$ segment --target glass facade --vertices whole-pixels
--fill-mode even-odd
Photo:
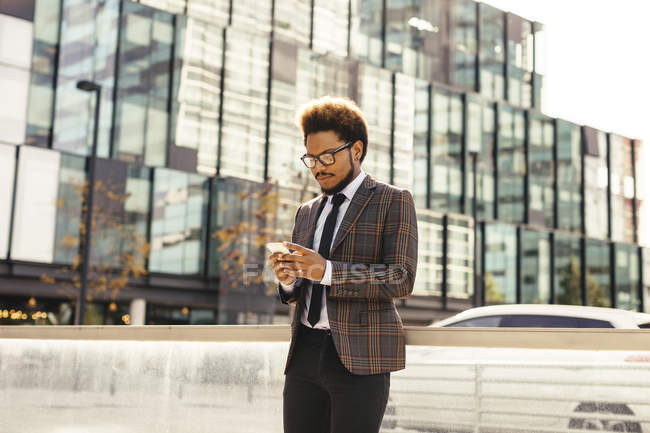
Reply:
[[[221,78],[223,63],[223,29],[212,25],[198,18],[189,18],[179,25],[177,20],[174,56],[175,67],[171,99],[172,109],[170,132],[170,166],[196,172],[206,175],[215,175],[217,168],[221,99]],[[149,154],[151,158],[163,165],[166,158],[165,147],[160,148],[156,139],[152,144]],[[164,131],[164,117],[159,115],[161,130]]]
[[[365,116],[368,129],[368,142],[372,144],[372,152],[368,151],[363,161],[364,171],[374,173],[374,178],[387,183],[391,183],[391,127],[393,119],[392,108],[392,97],[393,93],[392,75],[389,71],[368,65],[359,65],[357,82],[358,90],[357,102]]]
[[[487,97],[497,99],[503,99],[505,94],[505,56],[506,52],[504,44],[505,40],[505,16],[504,12],[489,5],[484,3],[479,3],[480,25],[481,30],[480,35],[479,49],[480,73],[480,86],[481,94]]]
[[[509,303],[515,303],[517,298],[517,231],[516,227],[504,224],[486,223],[484,230],[484,282],[485,286],[484,293],[486,304]]]
[[[119,158],[130,162],[145,163],[150,166],[162,166],[166,164],[169,123],[168,106],[170,87],[174,36],[173,15],[126,1],[121,21],[121,33],[119,51],[119,64],[130,64],[129,68],[121,68],[117,81],[117,93],[118,101],[116,109],[114,150]]]
[[[463,132],[464,128],[463,121],[463,95],[454,92],[434,87],[433,102],[433,123],[432,128],[433,132],[431,150],[431,163],[432,171],[430,181],[431,199],[430,197],[431,209],[439,212],[462,213],[463,209]]]
[[[201,274],[204,269],[205,248],[207,227],[206,222],[209,193],[208,182],[206,177],[168,169],[158,168],[154,173],[151,232],[151,249],[149,261],[149,271],[154,272],[161,272],[173,274]]]
[[[576,232],[582,232],[582,169],[581,159],[582,155],[581,134],[580,127],[569,122],[558,119],[556,123],[557,133],[556,155],[557,179],[557,227],[564,230]]]
[[[640,251],[643,257],[643,281],[642,285],[643,303],[643,311],[646,312],[650,311],[650,248],[644,248]]]
[[[326,53],[344,57],[348,55],[348,12],[350,0],[313,0],[313,30],[312,49],[317,53]]]
[[[581,247],[581,241],[579,237],[565,233],[557,232],[554,235],[554,267],[555,277],[554,281],[555,303],[560,304],[579,305],[583,305],[582,294]]]
[[[610,144],[609,148],[610,164],[611,212],[611,238],[616,241],[629,242],[635,242],[634,212],[635,208],[634,200],[635,194],[635,188],[633,164],[633,141],[629,139],[610,133]]]
[[[446,279],[447,294],[448,298],[470,299],[474,293],[474,221],[470,218],[450,215],[447,217],[446,232],[446,238],[447,242],[446,249]]]
[[[478,151],[477,160],[477,216],[482,219],[490,219],[495,217],[495,181],[496,119],[494,103],[485,103],[473,98],[468,98],[466,103],[467,135],[467,143],[468,151]],[[473,169],[471,157],[468,160],[466,182],[467,199],[472,200],[474,195],[473,188]],[[471,215],[472,205],[470,200],[466,205],[466,213]]]
[[[393,172],[392,183],[397,186],[412,191],[414,184],[413,166],[414,156],[415,101],[415,82],[413,78],[402,74],[396,74],[394,77],[394,98],[393,143],[392,160]]]
[[[619,244],[615,242],[614,246],[615,268],[615,304],[616,308],[636,311],[640,308],[639,285],[639,271],[640,265],[639,260],[638,247],[634,245]]]
[[[414,103],[413,146],[413,165],[412,169],[413,183],[412,193],[416,207],[424,209],[428,207],[429,184],[428,181],[430,174],[430,152],[431,140],[430,127],[431,121],[430,110],[432,101],[429,82],[421,80],[416,80],[415,85]]]
[[[413,294],[423,296],[441,296],[443,292],[443,280],[444,258],[443,250],[444,240],[444,218],[443,214],[438,213],[427,210],[417,209],[418,239],[418,268],[415,280]]]
[[[585,180],[584,191],[585,208],[589,210],[589,217],[585,219],[585,229],[588,236],[605,240],[608,236],[608,186],[609,182],[608,167],[608,155],[607,134],[589,127],[584,127],[584,136],[585,140],[584,151],[584,176]]]
[[[80,229],[82,210],[83,189],[86,179],[84,158],[52,151],[25,146],[21,147],[18,161],[11,252],[11,258],[15,260],[68,265],[74,263],[79,251]]]
[[[554,137],[555,131],[553,119],[531,114],[529,122],[528,169],[529,174],[528,195],[528,223],[550,228],[554,228],[554,211],[555,195],[554,191],[555,177],[554,150]]]
[[[526,115],[524,111],[507,106],[502,106],[499,115],[499,136],[497,157],[498,175],[498,219],[510,222],[523,222],[525,213],[525,196],[526,162],[525,155]]]
[[[12,42],[0,44],[0,93],[4,101],[11,101],[11,103],[0,103],[0,143],[22,144],[25,140],[28,93],[30,82],[30,68],[33,39],[33,23],[12,16],[0,14],[0,40]]]
[[[507,62],[508,84],[508,101],[513,104],[522,107],[531,107],[533,95],[532,81],[534,70],[534,48],[533,23],[511,13],[507,13],[507,41],[508,45]]]
[[[11,226],[11,212],[13,201],[13,189],[15,172],[16,152],[16,147],[9,145],[0,144],[0,237],[0,260],[7,259],[9,236],[9,229]]]
[[[418,212],[419,255],[414,297],[399,304],[406,312],[426,308],[456,310],[473,303],[474,222],[470,217],[474,195],[471,152],[478,151],[479,270],[483,271],[478,303],[561,303],[648,309],[648,254],[638,257],[640,186],[638,172],[639,142],[543,115],[540,111],[543,76],[544,27],[479,1],[283,0],[75,0],[26,2],[34,7],[0,1],[0,49],[0,94],[4,100],[0,113],[0,262],[18,262],[38,276],[42,265],[78,269],[86,180],[95,121],[99,128],[91,256],[92,269],[129,275],[128,280],[151,291],[149,323],[255,323],[278,319],[274,277],[261,244],[290,237],[297,205],[321,193],[318,184],[298,159],[304,152],[304,139],[295,124],[295,108],[311,99],[326,95],[351,97],[366,114],[370,144],[362,168],[376,179],[412,191]],[[95,323],[120,322],[126,303],[112,313],[107,303],[90,307]],[[95,95],[75,88],[80,79],[90,79],[102,85],[100,114],[94,119]],[[159,305],[162,286],[178,288],[168,306]],[[20,284],[0,284],[0,301],[20,295],[11,291]],[[241,264],[253,264],[262,278],[250,280]],[[5,15],[1,5],[11,3],[14,12]],[[644,298],[637,288],[644,283]]]
[[[611,277],[610,254],[611,250],[609,242],[602,241],[591,239],[585,239],[585,258],[587,301],[587,305],[599,307],[611,307]]]
[[[350,37],[351,53],[353,57],[375,66],[382,66],[384,45],[383,38],[383,0],[351,0],[351,9],[350,26],[351,30]]]
[[[221,175],[242,177],[251,180],[264,181],[264,169],[266,126],[266,113],[269,66],[269,36],[255,36],[231,27],[226,30],[224,77],[222,129],[219,166]]]
[[[454,65],[453,69],[454,73],[452,83],[456,85],[470,90],[474,90],[476,86],[476,67],[478,51],[477,24],[477,3],[472,0],[457,0],[451,3],[454,7],[452,15],[453,17],[453,29],[452,38],[454,46],[453,55],[454,61]]]
[[[551,302],[551,245],[549,233],[547,232],[522,229],[521,234],[521,302],[527,304],[547,304]]]
[[[92,146],[94,123],[95,92],[86,92],[76,89],[76,81],[89,79],[102,86],[101,97],[101,109],[99,115],[98,156],[109,157],[112,137],[113,96],[116,83],[115,78],[118,37],[118,29],[128,24],[137,26],[137,18],[130,20],[131,12],[138,9],[152,13],[156,11],[130,2],[124,3],[125,13],[120,19],[120,0],[109,0],[101,2],[91,2],[83,0],[67,0],[63,2],[61,14],[61,27],[54,99],[54,117],[52,147],[59,150],[88,156]],[[130,33],[135,39],[148,37],[142,31],[147,29],[133,28]]]

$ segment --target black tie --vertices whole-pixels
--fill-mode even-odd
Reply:
[[[327,217],[323,230],[320,241],[318,253],[326,259],[328,259],[335,228],[339,206],[345,201],[345,194],[339,193],[333,197],[333,207]],[[308,320],[312,327],[319,321],[322,305],[322,301],[323,285],[314,282],[312,289],[311,300],[308,315]]]

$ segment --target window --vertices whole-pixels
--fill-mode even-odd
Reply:
[[[94,198],[91,264],[100,269],[122,269],[137,274],[146,272],[145,265],[148,254],[147,226],[149,215],[149,200],[151,191],[150,178],[151,168],[128,165],[120,161],[99,159],[96,167],[97,185]]]
[[[29,71],[18,68],[3,66],[0,62],[0,93],[3,101],[0,105],[0,143],[21,144],[25,141],[26,115],[28,98],[29,76]]]
[[[16,148],[13,146],[0,144],[0,260],[7,259],[9,233],[11,217],[11,212],[13,200],[13,192],[15,169],[15,160]]]
[[[412,165],[414,158],[413,140],[414,136],[415,90],[415,84],[414,79],[408,76],[399,73],[395,75],[394,85],[395,101],[394,107],[393,162],[394,177],[392,184],[410,191],[414,188]]]
[[[504,316],[496,315],[494,316],[489,316],[470,319],[465,320],[447,325],[445,327],[490,327],[488,328],[496,327],[500,327]]]
[[[615,264],[615,294],[616,308],[638,311],[640,305],[640,301],[638,296],[639,276],[639,264],[638,247],[632,245],[618,244],[614,244]]]
[[[448,215],[447,220],[447,259],[446,263],[447,271],[447,296],[451,298],[470,299],[474,293],[474,230],[473,219],[464,217]]]
[[[414,107],[414,133],[413,142],[414,150],[413,161],[413,187],[412,191],[416,207],[423,209],[427,208],[427,195],[428,191],[427,184],[429,181],[429,156],[430,132],[429,128],[430,120],[429,110],[431,101],[428,82],[421,80],[416,80],[415,84]]]
[[[532,79],[534,60],[534,43],[532,23],[522,18],[511,13],[507,13],[508,37],[508,101],[514,105],[522,107],[531,107],[532,103]]]
[[[177,45],[175,51],[177,66],[174,71],[175,77],[172,92],[172,108],[171,145],[175,152],[170,152],[170,166],[213,176],[217,170],[219,118],[220,107],[223,46],[223,29],[195,18],[188,18],[181,28],[177,27]],[[164,161],[162,154],[159,161]]]
[[[352,54],[354,58],[364,61],[375,66],[382,66],[382,59],[383,43],[382,39],[383,27],[382,15],[383,11],[383,1],[375,0],[352,0],[351,33],[350,38]]]
[[[485,236],[484,263],[485,271],[484,279],[485,289],[485,300],[487,304],[500,303],[516,303],[517,277],[516,271],[517,263],[517,238],[516,227],[503,224],[499,224],[485,223]]]
[[[4,43],[0,45],[0,64],[8,65],[26,70],[30,69],[31,65],[32,48],[33,40],[33,24],[25,19],[18,18],[4,14],[0,10],[0,40],[5,41],[11,41],[11,43]]]
[[[435,89],[433,97],[433,140],[431,148],[431,159],[432,173],[430,189],[431,193],[431,209],[440,212],[461,213],[463,208],[462,198],[463,194],[462,188],[463,166],[463,99],[461,94],[441,89]]]
[[[274,21],[275,27],[274,31],[276,36],[283,40],[290,41],[294,41],[297,46],[304,47],[308,47],[310,42],[311,12],[311,0],[275,0]],[[346,20],[346,34],[347,32],[347,18]]]
[[[124,6],[120,44],[120,73],[118,81],[118,105],[116,109],[115,140],[114,145],[119,158],[128,162],[158,166],[165,165],[167,153],[167,134],[169,118],[167,108],[169,99],[170,69],[172,62],[172,49],[174,37],[173,15],[127,1]]]
[[[526,173],[525,154],[525,111],[503,106],[500,114],[499,129],[500,139],[498,149],[497,162],[499,169],[498,192],[498,219],[509,222],[523,222],[525,209],[525,177]]]
[[[318,53],[329,53],[343,57],[347,56],[348,52],[347,48],[348,38],[348,10],[349,0],[313,0],[314,9],[313,12],[313,50]]]
[[[642,248],[643,260],[643,308],[646,312],[650,312],[650,248]]]
[[[433,0],[418,1],[386,0],[386,56],[385,67],[394,71],[404,73],[425,80],[452,83],[453,76],[452,67],[454,51],[450,41],[451,35],[450,25],[444,21],[451,13],[449,4]],[[369,8],[361,0],[362,8],[366,14],[371,14],[371,21],[378,24],[378,31],[374,36],[381,38],[381,1],[374,1],[376,8]],[[464,65],[461,60],[460,66]]]
[[[522,327],[545,328],[611,328],[615,327],[610,322],[596,319],[581,318],[566,316],[544,315],[521,315],[511,315],[504,317],[500,325],[502,327]]]
[[[555,131],[553,119],[531,114],[529,129],[529,188],[528,192],[529,200],[528,219],[529,223],[550,228],[554,228],[554,184],[555,178],[554,155],[554,137]]]
[[[82,199],[82,192],[85,180],[85,158],[57,152],[25,146],[20,149],[14,218],[13,235],[11,255],[12,259],[46,263],[72,264],[78,256],[79,249]]]
[[[586,266],[586,275],[587,305],[599,307],[611,307],[611,289],[612,285],[611,281],[610,256],[610,245],[608,242],[591,239],[585,239],[586,248],[585,252]]]
[[[481,94],[494,99],[503,99],[505,95],[505,52],[504,41],[505,35],[504,16],[504,12],[498,9],[484,3],[479,3],[481,21],[480,44],[480,76]]]
[[[115,86],[115,69],[118,27],[121,21],[119,14],[120,2],[71,2],[65,1],[61,13],[61,28],[54,113],[54,128],[52,142],[54,148],[81,155],[88,155],[92,149],[96,92],[85,92],[76,88],[76,82],[82,79],[95,81],[102,86],[101,99],[101,110],[99,115],[98,156],[109,157],[111,138],[113,103],[113,90]],[[133,8],[146,8],[131,2],[126,2],[124,9],[126,13]],[[147,29],[133,29],[134,32]],[[55,35],[49,34],[50,39]]]
[[[607,206],[608,202],[607,191],[608,186],[607,145],[607,137],[606,133],[588,127],[584,127],[585,144],[584,163],[585,171],[584,175],[585,181],[585,208],[589,217],[585,219],[585,227],[587,235],[594,238],[605,239],[608,237],[608,211]]]
[[[458,0],[454,2],[454,9],[453,36],[452,36],[455,46],[453,51],[454,55],[454,72],[453,83],[461,87],[471,90],[475,90],[475,74],[477,50],[477,34],[476,30],[477,20],[476,3],[472,0]]]
[[[204,251],[206,232],[205,219],[207,215],[208,194],[207,179],[203,176],[185,173],[168,169],[156,169],[154,175],[154,183],[151,236],[151,248],[149,270],[153,272],[161,272],[173,274],[202,274],[204,267]]]
[[[556,124],[557,130],[557,183],[558,195],[557,199],[558,217],[558,228],[569,231],[582,232],[582,216],[581,212],[582,200],[581,188],[582,182],[581,156],[582,152],[580,127],[567,121],[558,119]]]
[[[523,229],[522,234],[521,269],[521,285],[522,289],[521,302],[525,304],[547,304],[551,302],[551,257],[549,233]]]
[[[554,235],[555,239],[555,248],[554,252],[555,262],[555,303],[559,304],[582,305],[582,299],[580,238],[568,234],[556,232]]]
[[[443,252],[443,215],[423,209],[416,209],[418,230],[418,269],[415,280],[413,293],[414,295],[435,296],[441,296],[442,292],[443,276],[443,265],[444,261]]]
[[[392,75],[390,71],[363,64],[359,65],[358,82],[358,104],[365,116],[368,129],[368,140],[371,146],[363,162],[365,171],[372,174],[375,179],[385,182],[390,183],[391,155],[392,93]]]
[[[264,180],[264,169],[266,130],[266,122],[268,83],[269,42],[268,37],[257,36],[229,27],[226,34],[225,72],[223,98],[223,112],[221,145],[220,174],[258,181]]]
[[[228,26],[230,15],[230,0],[176,0],[182,2],[187,2],[187,16],[195,19],[204,21],[203,25],[209,24],[210,26],[215,28],[215,32],[219,28],[224,28]],[[182,11],[171,13],[184,13]]]
[[[477,170],[477,188],[478,192],[477,203],[477,214],[479,218],[494,219],[494,207],[495,203],[494,196],[495,168],[494,162],[495,144],[495,109],[493,103],[483,103],[468,96],[467,117],[467,132],[469,136],[467,141],[469,149],[478,149]],[[471,215],[473,194],[473,171],[472,160],[469,156],[466,168],[466,180],[467,200],[466,213]]]
[[[272,0],[231,0],[232,14],[232,26],[241,30],[245,30],[249,33],[255,33],[267,37],[271,30],[271,12]]]
[[[610,149],[611,211],[611,236],[613,240],[631,243],[635,241],[634,234],[634,198],[635,194],[634,181],[632,140],[611,133],[609,151]]]

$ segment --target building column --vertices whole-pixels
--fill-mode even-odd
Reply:
[[[146,300],[142,298],[136,298],[131,301],[129,315],[130,313],[130,325],[145,325],[146,309]]]

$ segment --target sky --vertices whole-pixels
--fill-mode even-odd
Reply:
[[[640,175],[640,188],[646,202],[641,208],[640,223],[640,242],[650,247],[650,109],[650,56],[646,45],[650,38],[650,32],[647,26],[650,19],[650,0],[482,0],[498,8],[544,24],[546,43],[544,92],[542,98],[542,110],[545,114],[644,141],[637,170]]]

